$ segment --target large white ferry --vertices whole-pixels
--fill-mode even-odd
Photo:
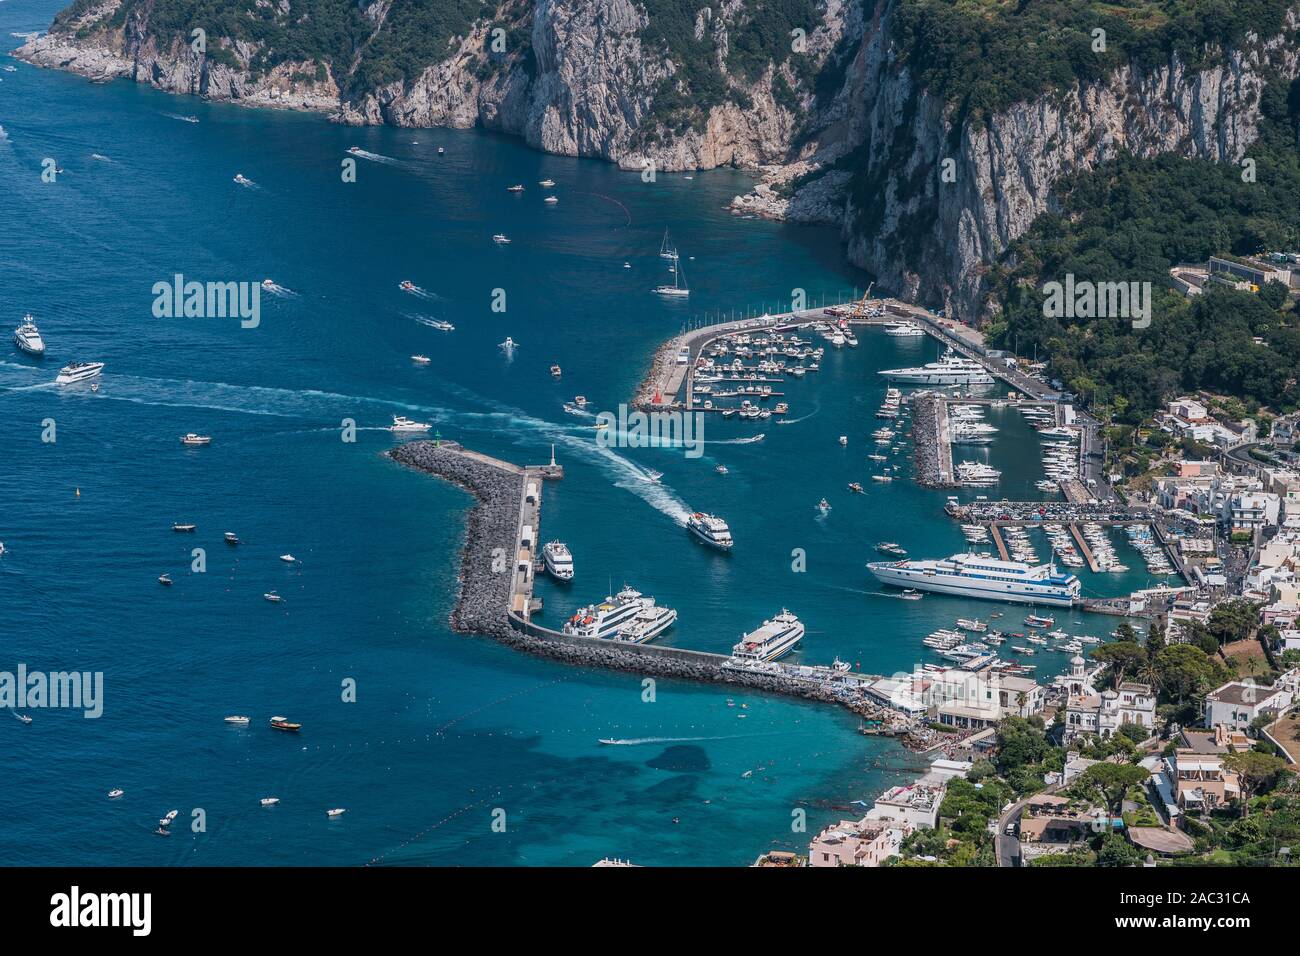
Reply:
[[[620,629],[611,639],[618,641],[638,644],[648,642],[670,627],[677,619],[678,613],[675,609],[652,605],[639,612],[630,624]]]
[[[14,333],[14,341],[19,349],[34,356],[43,356],[45,352],[45,344],[31,314],[26,314]]]
[[[732,655],[737,659],[755,661],[773,661],[788,654],[804,636],[805,628],[795,615],[783,608],[780,613],[766,621],[754,632],[745,634],[733,648]]]
[[[705,513],[694,513],[689,517],[686,525],[688,530],[710,546],[726,551],[731,549],[733,545],[733,539],[726,521],[719,517]]]
[[[641,614],[656,604],[654,598],[644,596],[633,588],[626,586],[616,594],[608,597],[601,603],[581,608],[563,626],[564,633],[578,636],[608,638],[629,625]]]
[[[957,355],[950,348],[939,360],[920,367],[883,370],[879,374],[892,381],[921,385],[984,384],[992,384],[993,378],[983,366],[973,360]]]
[[[1058,574],[1053,564],[1034,566],[1025,563],[999,560],[990,556],[965,553],[938,560],[908,560],[896,562],[874,562],[867,565],[872,574],[883,583],[910,588],[969,597],[1024,603],[1070,607],[1080,595],[1081,585],[1075,574]]]

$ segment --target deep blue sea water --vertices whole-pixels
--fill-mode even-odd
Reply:
[[[105,716],[38,710],[31,726],[0,718],[0,864],[588,864],[607,854],[654,865],[745,864],[764,849],[806,846],[790,819],[802,807],[812,831],[919,766],[891,743],[863,739],[849,714],[788,700],[666,681],[646,704],[638,677],[570,669],[448,631],[468,495],[382,458],[394,413],[435,422],[441,435],[519,463],[545,461],[553,442],[567,478],[546,487],[542,536],[568,540],[578,564],[572,587],[540,586],[550,622],[626,581],[681,611],[665,642],[719,651],[785,604],[808,623],[801,659],[825,664],[837,655],[877,674],[911,666],[928,631],[990,607],[938,597],[914,604],[876,596],[863,568],[877,540],[898,540],[915,555],[949,554],[963,545],[937,494],[901,480],[852,497],[846,482],[866,481],[882,368],[932,359],[937,347],[864,332],[858,351],[828,352],[821,374],[787,386],[795,426],[763,425],[764,443],[738,444],[755,426],[709,419],[702,459],[663,449],[597,449],[593,431],[560,404],[580,392],[600,411],[630,400],[655,348],[694,314],[788,300],[794,287],[828,298],[869,280],[845,264],[835,232],[733,218],[724,206],[749,180],[730,170],[644,181],[599,162],[540,155],[512,139],[478,132],[344,128],[315,117],[174,98],[124,81],[105,85],[21,64],[0,76],[0,319],[0,541],[0,669],[104,671]],[[295,294],[263,297],[260,327],[242,330],[234,319],[155,319],[151,287],[178,272],[194,280],[274,280]],[[990,415],[1004,430],[987,457],[1006,472],[999,494],[1022,498],[1039,476],[1036,439],[1014,411]],[[723,513],[739,541],[731,557],[698,548],[675,521],[687,507]],[[667,227],[685,256],[691,304],[667,304],[647,292],[666,277],[657,249]],[[0,2],[0,35],[44,28],[60,4],[46,0]],[[75,359],[107,362],[100,391],[51,386],[58,367]],[[42,362],[11,349],[7,332],[30,310],[50,347]],[[357,183],[342,183],[339,165],[352,144],[386,160],[360,160]],[[300,737],[270,731],[264,719],[278,712],[304,723]],[[1103,594],[1144,583],[1137,573],[1088,587]],[[176,439],[189,430],[214,436],[211,447],[185,450]],[[183,813],[168,840],[150,833],[170,808]],[[554,178],[559,205],[544,207],[538,180]],[[66,170],[54,184],[39,177],[46,156]],[[600,747],[600,736],[648,740],[638,746]],[[195,807],[206,812],[205,833],[183,826]],[[190,572],[193,547],[206,549],[206,573]],[[339,439],[345,417],[361,426],[354,444]],[[522,345],[510,360],[496,347],[508,334]],[[231,712],[253,716],[245,730],[221,722]],[[341,701],[341,681],[356,680],[357,702]],[[1077,629],[1102,635],[1114,622],[1100,618]],[[417,298],[397,289],[407,277],[429,293]],[[491,312],[493,289],[506,290],[506,312]],[[807,552],[807,572],[790,570],[795,548]],[[176,520],[197,523],[194,536],[172,533]],[[42,442],[44,420],[54,419],[58,440]],[[430,317],[455,323],[452,334],[428,327]],[[492,830],[494,808],[505,810],[505,833]]]

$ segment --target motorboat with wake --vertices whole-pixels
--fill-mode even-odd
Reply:
[[[72,384],[97,377],[101,374],[105,363],[95,362],[73,362],[61,369],[56,379],[56,384]]]
[[[20,350],[36,357],[44,356],[46,346],[31,314],[25,314],[21,323],[14,331],[14,342]]]

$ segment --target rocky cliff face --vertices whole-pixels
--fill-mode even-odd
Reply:
[[[1052,186],[1065,174],[1093,168],[1125,151],[1143,158],[1165,153],[1228,162],[1242,161],[1257,134],[1259,93],[1273,71],[1288,79],[1298,76],[1298,49],[1287,37],[1252,38],[1219,66],[1195,71],[1174,56],[1165,67],[1143,73],[1127,66],[1096,84],[1076,84],[1064,94],[1046,94],[982,120],[954,121],[952,110],[915,86],[908,69],[893,62],[887,13],[865,38],[850,81],[859,85],[854,135],[863,144],[864,162],[854,173],[856,194],[845,199],[844,234],[851,260],[876,275],[882,284],[910,300],[947,307],[950,314],[969,320],[987,314],[983,277],[988,266],[1052,204]],[[1293,34],[1300,22],[1293,8],[1286,33]]]
[[[183,40],[162,41],[149,30],[148,4],[114,17],[124,0],[106,0],[25,45],[17,55],[39,65],[69,69],[96,78],[126,76],[164,89],[262,105],[325,110],[347,123],[491,128],[520,135],[538,149],[565,155],[601,157],[629,169],[685,170],[731,165],[757,169],[764,177],[753,193],[732,202],[736,212],[841,226],[851,261],[876,275],[882,288],[969,320],[986,314],[984,275],[989,265],[1051,205],[1053,185],[1065,174],[1091,168],[1125,151],[1147,157],[1162,153],[1234,162],[1245,156],[1259,123],[1258,96],[1270,73],[1297,76],[1296,9],[1291,10],[1285,36],[1251,38],[1211,67],[1193,70],[1176,57],[1155,70],[1119,69],[1106,79],[1043,95],[982,118],[963,117],[916,82],[898,47],[894,25],[901,0],[826,0],[802,51],[816,69],[844,69],[820,100],[785,61],[752,78],[728,72],[727,49],[748,15],[745,0],[703,4],[694,19],[694,39],[710,38],[726,96],[687,123],[655,103],[693,67],[648,38],[646,0],[505,0],[491,22],[479,20],[450,46],[450,55],[406,79],[358,92],[326,62],[280,63],[266,73],[252,68],[259,51],[248,43],[213,37],[221,56],[196,55]],[[384,31],[391,6],[384,0],[364,8],[369,29]],[[509,23],[516,39],[496,51],[491,48],[494,24]],[[292,0],[277,0],[284,23],[293,21]]]

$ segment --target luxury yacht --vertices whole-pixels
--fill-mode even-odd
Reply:
[[[910,322],[903,321],[886,326],[884,331],[888,335],[896,337],[916,337],[925,335],[924,329]]]
[[[93,362],[75,362],[61,368],[56,380],[56,384],[70,384],[91,379],[100,375],[105,363]]]
[[[544,565],[548,573],[557,580],[569,581],[573,579],[574,571],[572,555],[566,544],[558,540],[547,543],[543,548],[543,555]]]
[[[976,361],[957,355],[950,348],[938,361],[929,363],[921,367],[884,370],[878,373],[890,380],[920,385],[987,384],[991,384],[993,379],[986,369]]]
[[[733,546],[733,540],[728,524],[720,517],[698,512],[693,514],[688,518],[686,526],[689,531],[705,543],[720,550],[729,551]]]
[[[35,356],[43,356],[45,352],[45,344],[31,315],[26,314],[14,333],[14,340],[17,347],[22,351]]]
[[[428,431],[431,426],[429,423],[421,423],[402,416],[394,416],[392,425],[387,428],[392,432],[419,432]]]

